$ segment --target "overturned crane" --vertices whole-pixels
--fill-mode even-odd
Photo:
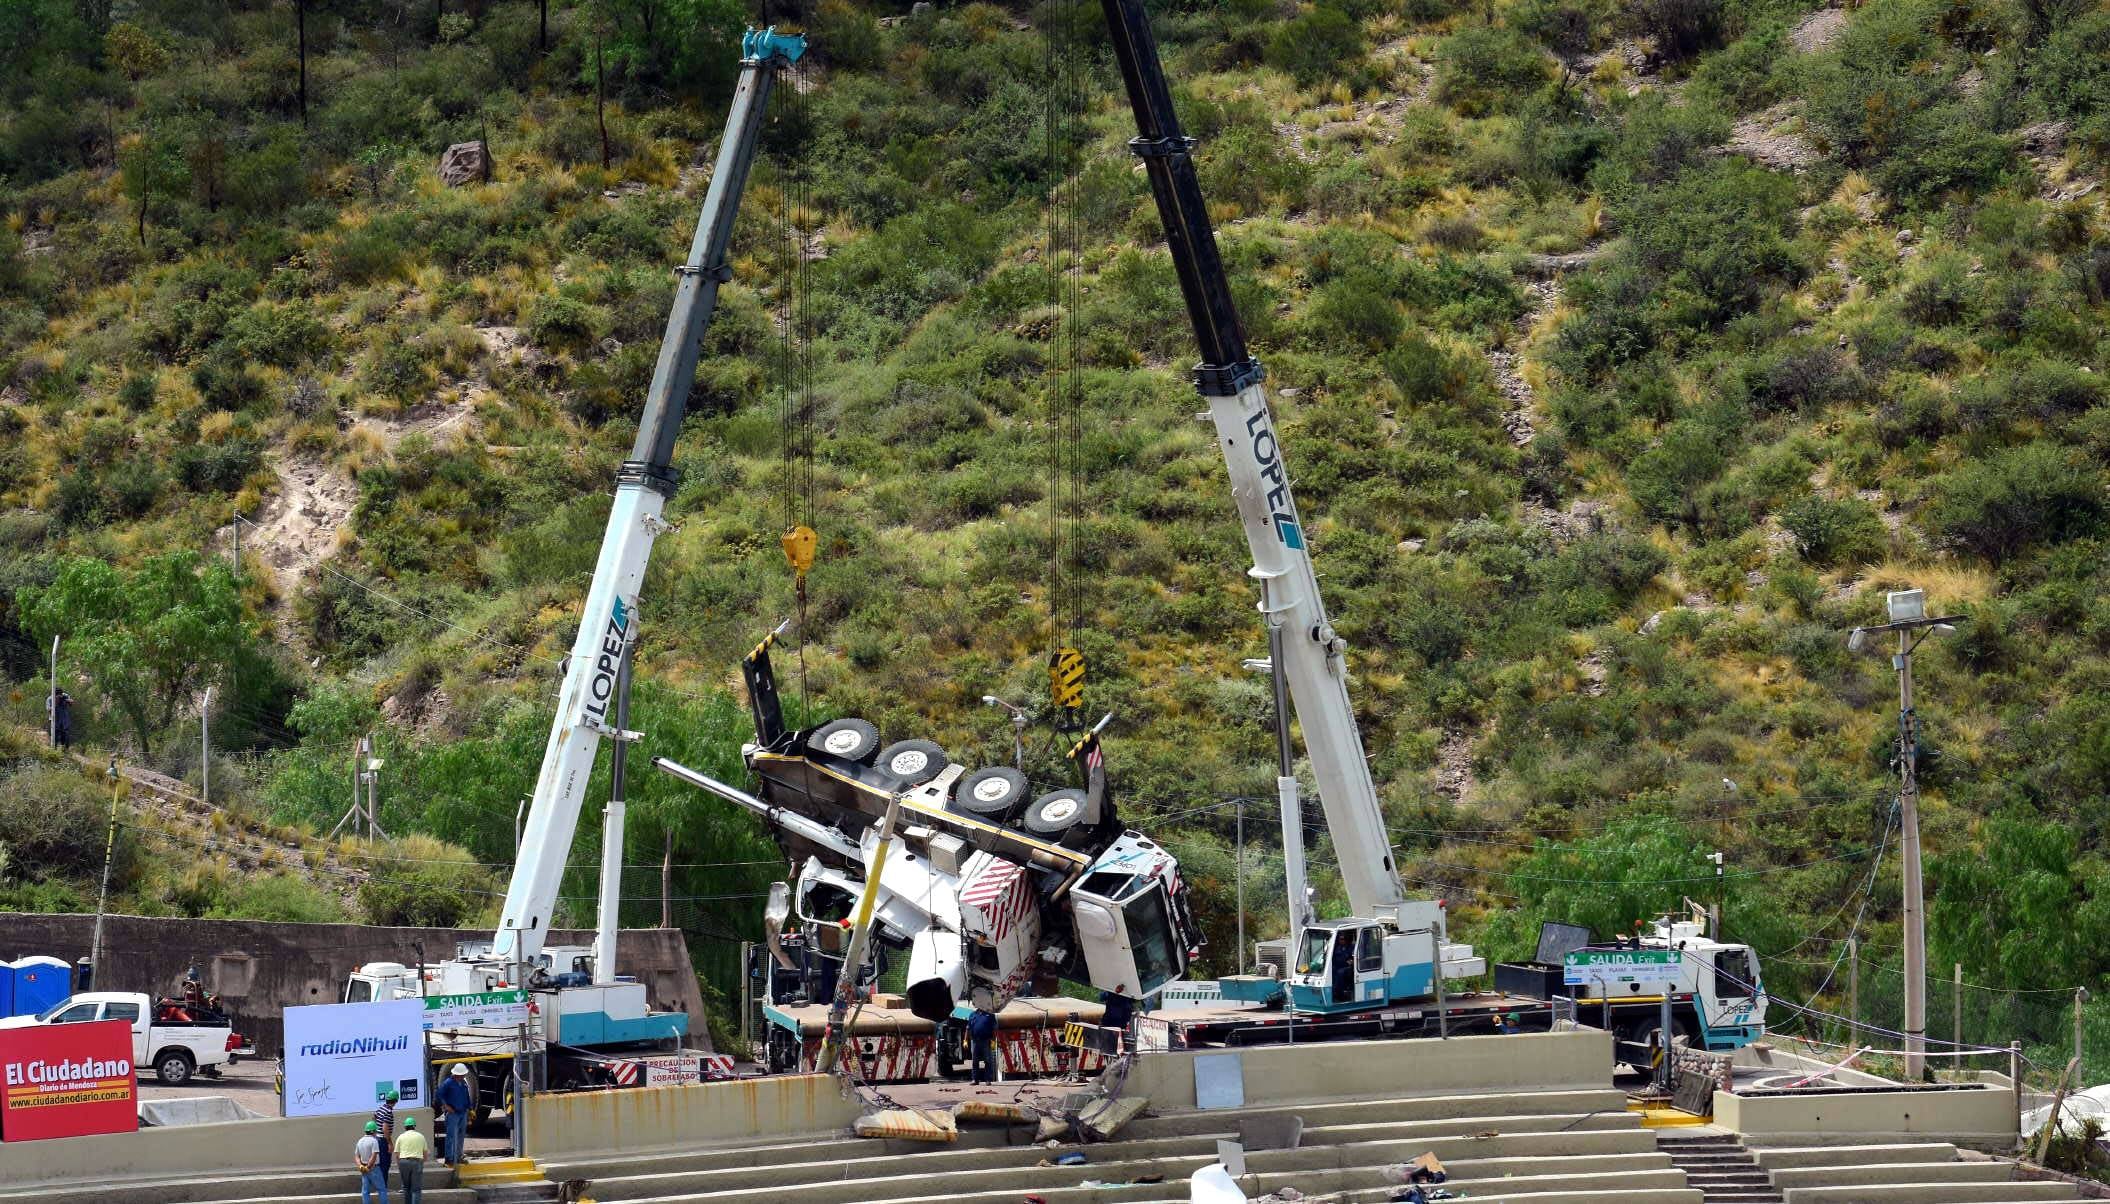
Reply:
[[[1048,992],[1059,977],[1144,1000],[1186,973],[1203,944],[1174,857],[1152,840],[1122,827],[1104,791],[1066,788],[1032,797],[1025,774],[1006,766],[967,771],[929,741],[907,740],[881,749],[876,729],[859,719],[842,719],[808,731],[786,729],[769,659],[774,633],[742,661],[758,738],[742,752],[760,787],[755,795],[659,757],[655,767],[762,817],[799,871],[790,906],[816,932],[841,928],[874,874],[879,879],[873,936],[883,947],[908,954],[907,1001],[915,1015],[938,1023],[982,989],[995,1007],[1031,990]],[[898,828],[881,865],[879,824],[891,798],[899,798]]]

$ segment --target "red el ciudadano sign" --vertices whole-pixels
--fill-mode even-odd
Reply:
[[[130,1023],[121,1020],[0,1030],[0,1139],[9,1142],[135,1131],[137,1127],[137,1094]]]

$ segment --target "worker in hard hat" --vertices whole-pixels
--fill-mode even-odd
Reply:
[[[436,1103],[443,1127],[443,1139],[441,1145],[441,1159],[449,1167],[456,1167],[461,1160],[467,1119],[474,1106],[474,1085],[466,1063],[454,1063],[436,1092]]]
[[[395,1108],[400,1099],[400,1092],[393,1087],[382,1091],[372,1118],[380,1145],[378,1168],[384,1187],[392,1162],[392,1152],[396,1129]]]
[[[404,1194],[404,1204],[422,1204],[423,1171],[428,1149],[426,1138],[418,1130],[415,1115],[403,1119],[403,1130],[394,1142],[394,1155]]]
[[[385,1174],[380,1167],[382,1144],[378,1136],[379,1126],[375,1121],[367,1121],[362,1136],[355,1145],[355,1165],[360,1173],[361,1204],[387,1204],[387,1183]]]

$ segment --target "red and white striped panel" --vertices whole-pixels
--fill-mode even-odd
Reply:
[[[620,1061],[612,1064],[610,1068],[615,1082],[619,1086],[635,1086],[639,1081],[642,1067],[639,1063],[632,1061]]]
[[[1094,1071],[1104,1067],[1104,1057],[1095,1051],[1080,1051],[1060,1045],[1060,1028],[1026,1028],[1022,1029],[999,1029],[995,1044],[1000,1065],[1006,1076],[1037,1077],[1058,1074],[1067,1069]]]
[[[701,1067],[706,1079],[731,1078],[736,1076],[735,1062],[731,1054],[709,1053],[701,1056]]]
[[[1001,942],[1031,909],[1034,901],[1030,879],[1021,865],[998,858],[989,858],[982,869],[961,891],[960,901],[963,911],[972,909],[979,917],[964,917],[971,927],[977,927],[992,940]]]

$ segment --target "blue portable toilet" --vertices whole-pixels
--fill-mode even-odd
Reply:
[[[20,959],[13,963],[8,975],[12,985],[12,998],[9,1004],[11,1015],[39,1014],[72,994],[72,970],[68,963],[55,957],[40,955]]]

